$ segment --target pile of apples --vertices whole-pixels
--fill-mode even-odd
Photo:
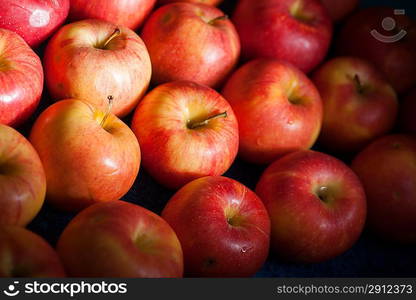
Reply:
[[[61,276],[90,277],[229,277],[252,276],[264,263],[270,251],[282,259],[293,262],[313,263],[329,260],[354,246],[366,223],[373,233],[394,243],[416,243],[416,22],[391,8],[375,7],[359,10],[357,0],[181,0],[1,0],[0,9],[0,277],[57,277]],[[177,191],[167,203],[160,216],[138,205],[119,200],[133,187],[141,165],[160,184]],[[24,228],[38,213],[45,201],[60,210],[78,213],[63,231],[55,250],[43,238]],[[254,192],[233,179],[222,176],[232,165],[237,155],[246,162],[266,166]],[[18,131],[45,98],[55,101],[38,116],[26,137]],[[387,43],[374,38],[374,29],[384,37],[406,31],[400,41]],[[232,6],[228,17],[222,10]]]

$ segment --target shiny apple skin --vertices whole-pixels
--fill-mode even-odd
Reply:
[[[132,186],[138,173],[140,164],[140,149],[136,138],[129,127],[111,113],[102,127],[100,124],[104,116],[103,112],[89,104],[78,100],[68,99],[58,102],[48,107],[37,119],[31,131],[30,140],[38,152],[44,166],[47,180],[47,188],[46,197],[49,202],[59,209],[74,211],[79,210],[94,203],[120,199]]]
[[[280,59],[290,62],[300,69],[305,72],[309,72],[323,60],[327,53],[332,37],[332,24],[331,20],[322,4],[317,0],[240,0],[232,16],[232,20],[235,25],[241,39],[242,55],[245,60],[260,58]],[[314,19],[310,22],[306,22],[300,21],[293,16],[290,11],[296,4],[300,4],[300,13]]]
[[[368,226],[381,237],[385,239],[403,243],[416,243],[416,138],[411,135],[405,135],[397,134],[385,136],[375,141],[369,145],[353,160],[352,167],[361,180],[366,191],[368,204]]]
[[[132,277],[149,278],[172,277],[183,277],[183,255],[180,243],[175,233],[165,220],[152,212],[140,206],[119,200],[95,204],[84,210],[75,217],[64,230],[58,242],[57,249],[69,275],[76,277]]]
[[[327,10],[332,20],[337,22],[342,20],[356,9],[359,3],[359,0],[335,0],[337,1],[331,0],[320,0],[324,6]]]
[[[270,165],[261,176],[256,188],[257,195],[262,199],[271,218],[271,245],[275,252],[284,259],[292,262],[315,263],[331,259],[352,247],[362,232],[366,218],[366,200],[363,188],[359,180],[352,170],[339,160],[326,154],[307,150],[303,150],[288,154]],[[322,186],[327,188],[327,197],[323,202],[319,197],[319,190]]]
[[[141,101],[134,114],[131,127],[141,144],[143,165],[152,176],[160,183],[171,188],[178,188],[197,178],[210,175],[222,175],[232,164],[237,154],[238,148],[238,124],[232,108],[224,98],[211,88],[187,81],[179,81],[161,85],[153,90]],[[227,117],[211,120],[208,125],[194,129],[189,129],[187,125],[189,121],[198,121],[223,112],[227,112]]]
[[[263,59],[258,59],[247,63],[241,67],[231,76],[223,89],[222,93],[231,105],[238,119],[240,142],[239,155],[244,159],[250,162],[262,164],[270,163],[280,156],[293,151],[310,148],[317,139],[322,124],[322,102],[319,94],[313,83],[300,71],[291,65],[282,61]],[[300,104],[293,104],[289,100],[292,96]]]
[[[70,10],[68,20],[75,21],[86,19],[100,19],[135,30],[139,27],[151,11],[156,1],[157,0],[108,0],[104,1],[100,0],[70,0]]]
[[[4,29],[0,29],[0,124],[15,126],[20,124],[28,118],[34,111],[38,105],[42,94],[44,77],[41,61],[32,49],[25,43],[23,39],[14,32]]]
[[[159,4],[164,5],[169,3],[178,2],[186,2],[195,3],[199,3],[203,4],[216,6],[222,2],[224,1],[222,0],[159,0],[158,3]]]
[[[33,48],[37,47],[51,35],[58,28],[63,24],[68,14],[69,8],[69,0],[2,0],[0,3],[0,28],[8,29],[17,33]]]
[[[113,113],[119,117],[123,117],[133,110],[146,91],[150,81],[151,73],[151,63],[146,47],[140,37],[130,29],[99,20],[84,20],[66,25],[59,30],[52,38],[47,46],[44,58],[45,76],[48,89],[53,99],[57,100],[69,98],[83,99],[103,110],[107,108],[107,96],[111,94],[114,98]],[[120,35],[114,38],[105,49],[95,48],[98,44],[106,41],[114,32],[117,28],[121,31]]]
[[[0,277],[27,277],[34,278],[65,277],[65,272],[58,256],[54,249],[42,238],[34,233],[24,228],[8,225],[10,226],[0,226]]]
[[[213,87],[219,86],[236,65],[240,52],[240,44],[238,34],[230,20],[218,20],[209,25],[210,21],[225,14],[215,7],[202,4],[179,2],[166,5],[156,10],[145,23],[142,33],[142,37],[148,49],[151,58],[153,71],[152,83],[157,84],[180,80],[188,80]]]
[[[415,119],[416,113],[416,88],[409,92],[408,94],[400,104],[400,108],[399,121],[401,129],[402,130],[407,133],[411,133],[416,134],[416,117]]]
[[[370,61],[383,73],[393,86],[397,93],[404,93],[416,85],[416,22],[405,15],[394,15],[394,8],[382,7],[370,7],[359,11],[347,19],[337,38],[336,51],[339,55],[344,55],[357,56]],[[404,38],[396,42],[390,43],[381,42],[372,36],[371,31],[376,29],[378,33],[387,37],[396,35],[396,31],[385,31],[382,26],[383,19],[388,17],[393,18],[398,28],[405,29],[407,33]]]
[[[38,155],[28,140],[15,130],[9,126],[0,124],[0,206],[2,207],[0,217],[0,225],[12,225],[25,226],[35,217],[42,207],[45,198],[46,184],[46,180],[43,167]]]
[[[270,231],[270,219],[263,204],[256,194],[240,183],[229,178],[218,176],[209,176],[194,180],[183,187],[171,198],[162,212],[162,216],[174,229],[181,243],[184,252],[185,272],[187,276],[198,277],[241,277],[254,275],[266,260],[269,251]]]
[[[371,64],[364,60],[353,57],[338,57],[324,63],[313,75],[313,80],[320,93],[324,106],[324,115],[322,128],[319,141],[326,148],[338,152],[355,152],[360,150],[371,141],[389,132],[393,127],[398,113],[398,103],[396,94],[393,88],[380,72]],[[357,75],[363,90],[360,92],[355,79],[353,78]]]

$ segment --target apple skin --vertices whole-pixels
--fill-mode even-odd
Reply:
[[[35,278],[65,277],[65,272],[58,256],[54,249],[42,238],[34,233],[24,228],[8,225],[10,226],[0,226],[0,278],[9,277],[26,277]]]
[[[95,204],[84,210],[75,217],[64,230],[58,242],[57,249],[69,275],[76,277],[132,277],[149,278],[172,277],[183,277],[183,255],[180,243],[175,233],[165,220],[145,208],[126,202],[117,200],[109,202]]]
[[[222,93],[231,105],[238,119],[240,142],[239,155],[244,159],[253,163],[265,164],[273,162],[276,158],[293,151],[310,148],[317,139],[322,124],[322,102],[319,94],[313,83],[299,70],[286,62],[267,59],[258,59],[247,63],[241,67],[231,76],[223,89]]]
[[[411,133],[416,134],[416,117],[415,119],[416,111],[416,88],[415,88],[407,95],[401,103],[400,108],[399,121],[402,132],[403,131],[407,133]]]
[[[355,158],[352,163],[352,167],[361,180],[366,191],[368,206],[368,226],[382,238],[398,242],[416,244],[416,138],[411,135],[397,134],[385,136],[375,141],[369,145],[361,152]]]
[[[43,167],[38,155],[27,139],[14,129],[6,125],[0,124],[0,203],[2,210],[0,217],[0,225],[12,225],[25,226],[35,217],[40,210],[44,202],[46,187],[46,180]]]
[[[393,128],[396,119],[398,108],[398,103],[396,93],[390,84],[374,66],[366,61],[355,57],[338,57],[324,63],[314,74],[313,80],[320,93],[324,106],[324,115],[322,128],[319,140],[322,145],[333,151],[345,153],[359,151],[370,142],[388,132]]]
[[[349,18],[341,29],[338,36],[337,47],[337,53],[341,55],[348,55],[357,56],[368,60],[378,67],[384,74],[398,93],[404,93],[412,87],[416,85],[416,23],[411,19],[404,15],[394,15],[394,8],[380,7],[371,7],[357,12]],[[390,43],[385,43],[378,40],[371,34],[371,30],[377,30],[378,33],[387,36],[394,36],[396,32],[384,30],[382,26],[383,19],[388,17],[393,18],[398,28],[405,28],[407,32],[406,36],[398,42]]]
[[[130,29],[99,20],[84,20],[63,26],[52,38],[46,48],[44,59],[45,75],[48,89],[53,99],[57,100],[69,98],[82,99],[105,111],[107,104],[107,96],[111,94],[114,98],[113,113],[121,118],[133,110],[146,91],[150,81],[151,73],[151,63],[146,47],[140,37]],[[118,28],[121,33],[115,37],[103,48],[104,44]]]
[[[314,263],[328,260],[348,250],[356,241],[360,235],[364,226],[366,217],[366,200],[363,188],[359,180],[352,170],[339,160],[326,154],[307,150],[301,150],[287,155],[276,161],[265,170],[256,186],[256,193],[262,199],[271,218],[271,246],[283,258],[291,262]]]
[[[324,6],[327,10],[332,20],[337,22],[342,20],[357,8],[359,1],[360,0],[336,0],[338,1],[330,0],[320,0]]]
[[[0,3],[0,28],[8,29],[17,33],[33,48],[37,47],[51,35],[58,28],[63,24],[68,14],[69,8],[69,0],[2,0]]]
[[[73,211],[79,210],[94,203],[120,199],[132,186],[138,173],[140,164],[140,149],[136,138],[129,127],[111,113],[101,127],[101,123],[105,115],[102,111],[85,102],[73,99],[66,99],[58,102],[48,107],[39,117],[33,126],[30,136],[30,141],[38,152],[45,169],[47,184],[46,199],[58,209]]]
[[[108,0],[103,2],[102,0],[70,0],[70,5],[69,20],[76,21],[86,19],[100,19],[135,30],[139,27],[147,16],[151,11],[156,1],[157,0]]]
[[[191,82],[179,81],[164,84],[157,87],[144,97],[138,106],[134,114],[131,127],[137,137],[142,150],[143,165],[152,176],[160,183],[170,188],[178,188],[197,178],[209,175],[222,175],[231,166],[238,152],[238,124],[232,109],[226,100],[213,89]],[[227,113],[226,117],[211,120],[207,125],[193,129],[188,128],[189,124],[200,121],[223,112]]]
[[[181,243],[184,253],[185,271],[188,276],[197,277],[241,277],[254,275],[266,260],[269,251],[270,229],[270,221],[266,210],[263,204],[256,194],[237,181],[222,176],[209,176],[194,180],[183,187],[171,198],[162,212],[162,216],[174,229]]]
[[[5,29],[0,29],[0,124],[15,126],[20,124],[28,118],[34,111],[38,105],[42,94],[44,77],[42,66],[40,59],[24,41],[20,36],[13,32]]]
[[[330,43],[332,35],[332,24],[331,20],[322,4],[317,0],[242,0],[238,2],[232,18],[241,39],[242,55],[245,60],[260,58],[268,58],[285,60],[293,64],[304,72],[309,72],[323,60],[327,53]]]
[[[158,84],[173,81],[188,80],[213,87],[219,86],[224,80],[237,63],[240,52],[240,44],[238,35],[231,21],[227,19],[212,21],[219,17],[224,16],[223,12],[212,6],[194,3],[179,2],[163,6],[153,12],[143,27],[142,37],[148,49],[151,58],[153,71],[152,84]]]
[[[222,0],[159,0],[157,3],[161,5],[164,5],[169,3],[178,2],[186,2],[195,3],[199,3],[203,4],[216,6],[222,2],[224,1]]]

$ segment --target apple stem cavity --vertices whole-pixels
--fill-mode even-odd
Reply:
[[[209,124],[209,122],[215,119],[221,118],[225,118],[227,117],[227,113],[225,110],[225,112],[214,115],[202,121],[198,122],[194,122],[188,121],[188,123],[187,125],[189,129],[197,129],[197,128],[205,126]]]
[[[121,34],[121,32],[119,28],[116,28],[112,34],[107,39],[104,43],[102,47],[102,49],[105,49],[106,47],[113,39]]]
[[[102,120],[101,121],[100,126],[103,127],[111,112],[113,104],[113,96],[110,95],[106,98],[108,99],[108,103],[107,110]]]
[[[223,20],[227,20],[229,18],[228,15],[223,15],[218,17],[217,17],[209,21],[208,20],[208,24],[213,25],[215,22]]]
[[[358,74],[355,74],[354,76],[354,80],[358,93],[363,94],[364,92],[364,87],[361,82],[360,78]]]

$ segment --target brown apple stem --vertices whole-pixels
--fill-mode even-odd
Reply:
[[[223,20],[227,20],[228,19],[228,15],[224,15],[217,17],[209,21],[208,24],[212,25],[217,21]]]
[[[113,97],[114,96],[110,95],[106,98],[108,99],[108,103],[107,110],[103,118],[100,123],[101,127],[104,127],[104,125],[111,112],[111,111],[113,104]]]
[[[188,123],[188,128],[190,129],[194,129],[205,126],[211,121],[215,119],[221,118],[225,118],[227,117],[227,113],[225,110],[225,112],[217,114],[206,119],[202,121],[193,123],[191,122]]]
[[[119,28],[116,28],[112,34],[113,35],[109,36],[103,45],[102,48],[105,48],[113,39],[121,34],[121,32]]]
[[[361,94],[363,93],[364,89],[364,88],[361,82],[360,78],[358,74],[355,74],[354,79],[357,91]]]

